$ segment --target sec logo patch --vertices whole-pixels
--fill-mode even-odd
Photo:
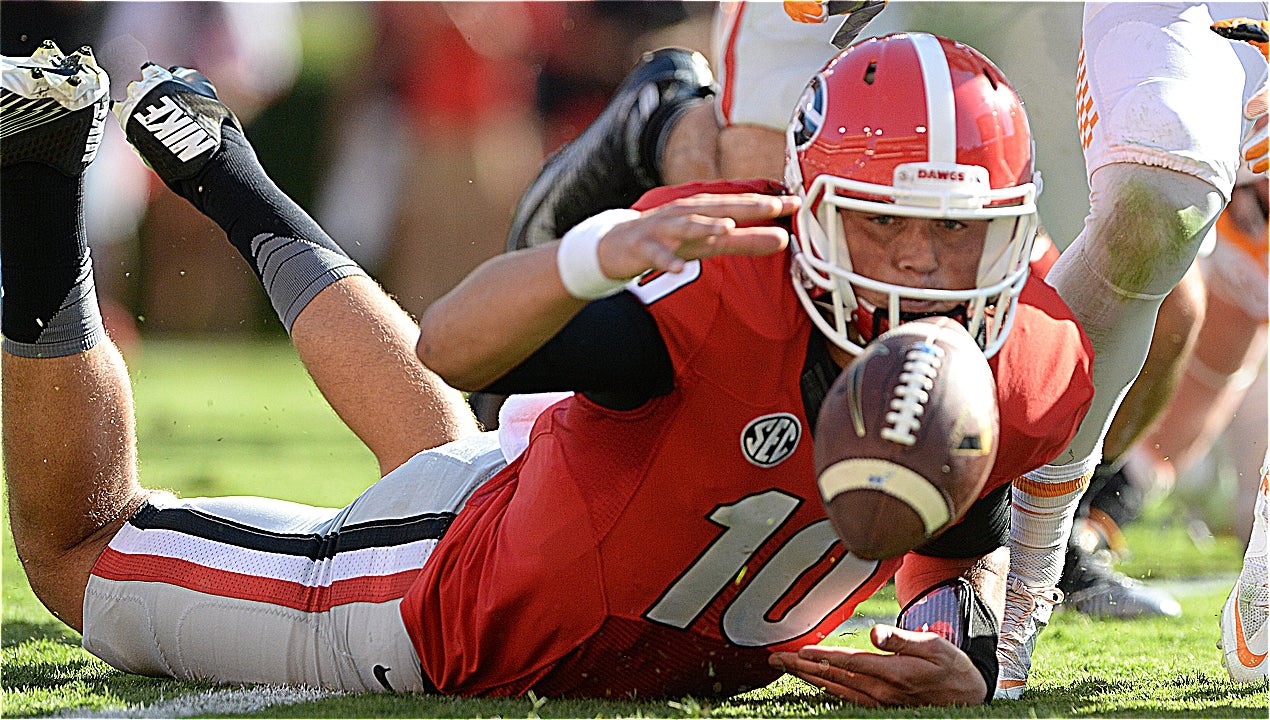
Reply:
[[[756,418],[747,424],[741,436],[741,449],[743,454],[750,463],[762,468],[773,467],[791,456],[797,448],[802,432],[801,423],[795,415],[788,413],[775,413]]]

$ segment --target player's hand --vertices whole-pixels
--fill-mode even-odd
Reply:
[[[1270,166],[1270,148],[1268,148],[1268,127],[1269,123],[1267,113],[1267,91],[1265,87],[1252,97],[1246,105],[1243,112],[1246,119],[1254,121],[1242,140],[1241,149],[1243,159],[1254,173],[1265,174]]]
[[[824,0],[786,0],[783,4],[786,13],[793,21],[809,24],[816,24],[824,22],[828,15]]]
[[[784,0],[784,9],[787,15],[796,22],[811,24],[817,24],[825,22],[829,17],[837,15],[848,15],[853,12],[878,4],[876,0]]]
[[[1243,160],[1254,173],[1265,174],[1270,166],[1268,148],[1267,91],[1263,88],[1248,101],[1243,111],[1244,118],[1254,122],[1244,137],[1241,146]],[[1209,29],[1230,40],[1246,42],[1259,50],[1266,59],[1270,62],[1270,22],[1245,18],[1236,18],[1214,22]]]
[[[648,270],[675,272],[682,270],[686,261],[724,254],[747,255],[765,255],[785,250],[789,241],[789,233],[784,228],[768,225],[764,221],[790,215],[798,208],[798,197],[757,194],[734,194],[722,195],[700,194],[674,201],[642,213],[639,218],[615,226],[601,239],[598,249],[600,265],[605,276],[612,278],[634,277]],[[742,227],[751,223],[765,223],[755,227]]]
[[[1214,22],[1209,29],[1223,37],[1233,41],[1243,41],[1259,49],[1263,56],[1270,62],[1270,21],[1258,20],[1247,18],[1235,18]]]
[[[796,676],[841,699],[866,706],[977,705],[984,701],[987,691],[983,678],[967,656],[953,644],[935,633],[906,631],[889,625],[874,625],[869,636],[874,645],[888,654],[839,647],[807,646],[796,652],[775,652],[768,661],[772,667]]]

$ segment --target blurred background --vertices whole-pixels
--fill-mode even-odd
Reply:
[[[366,2],[264,3],[166,2],[35,2],[7,0],[0,5],[4,56],[27,56],[47,37],[68,53],[88,43],[112,79],[112,97],[121,99],[145,60],[199,68],[242,121],[270,176],[416,316],[483,260],[501,251],[513,207],[548,152],[585,128],[644,49],[670,44],[701,46],[708,41],[711,4],[673,2]],[[87,181],[88,229],[99,290],[111,300],[107,325],[127,353],[141,335],[180,333],[282,333],[282,329],[249,270],[216,227],[164,187],[137,158],[113,120]]]
[[[8,56],[29,55],[44,38],[54,38],[66,53],[88,43],[113,80],[112,95],[121,99],[145,60],[196,67],[209,76],[228,105],[238,114],[270,175],[416,316],[479,263],[502,250],[512,209],[547,154],[587,126],[643,50],[676,44],[709,53],[714,2],[314,2],[310,3],[88,2],[5,0],[0,5],[1,52]],[[282,330],[250,272],[212,224],[164,188],[132,152],[114,122],[88,177],[88,231],[111,334],[129,353],[146,334],[203,333],[281,334]],[[1074,80],[1080,21],[1080,3],[892,2],[865,34],[911,29],[938,32],[973,44],[999,63],[1022,94],[1037,134],[1038,164],[1046,180],[1041,202],[1044,221],[1061,246],[1076,236],[1087,208],[1087,190],[1075,127]]]

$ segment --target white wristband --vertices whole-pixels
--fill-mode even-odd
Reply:
[[[571,296],[580,299],[590,300],[611,296],[622,290],[628,283],[629,279],[612,279],[604,275],[599,263],[598,245],[602,237],[618,224],[639,218],[640,212],[629,209],[612,209],[586,219],[568,231],[561,240],[557,252],[557,266],[561,281]]]

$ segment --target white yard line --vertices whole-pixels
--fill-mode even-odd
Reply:
[[[1143,582],[1166,591],[1178,597],[1182,597],[1208,593],[1219,588],[1229,590],[1239,578],[1237,573],[1164,580],[1154,579],[1150,577],[1142,578]],[[1214,611],[1219,613],[1221,609],[1220,603]]]
[[[255,712],[274,705],[286,705],[317,700],[342,694],[337,692],[310,688],[282,686],[252,686],[237,688],[218,688],[131,708],[94,711],[82,709],[67,709],[57,713],[55,717],[96,718],[178,718],[196,716],[207,716],[214,717]]]

